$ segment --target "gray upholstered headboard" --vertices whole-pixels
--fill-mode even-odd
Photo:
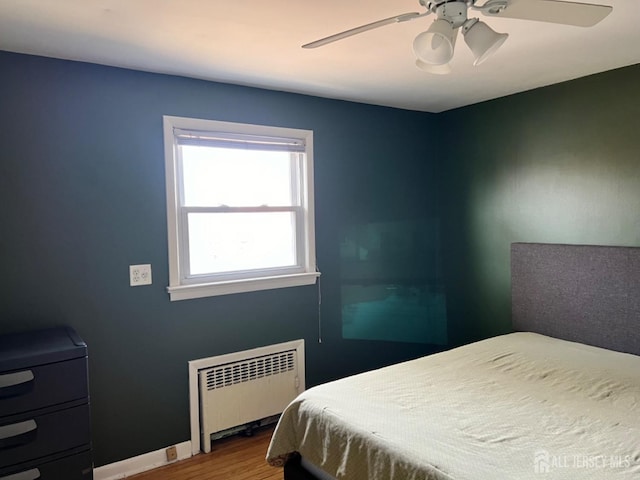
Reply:
[[[514,330],[535,332],[549,336],[629,353],[640,355],[640,247],[623,247],[518,243],[511,245],[512,319]]]

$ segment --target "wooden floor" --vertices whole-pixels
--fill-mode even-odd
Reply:
[[[212,442],[212,451],[207,454],[202,453],[186,460],[176,462],[160,468],[129,477],[132,480],[283,480],[283,468],[270,467],[265,460],[266,451],[274,427],[267,427],[256,431],[252,437],[234,436]]]

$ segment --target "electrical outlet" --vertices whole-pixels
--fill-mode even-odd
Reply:
[[[129,265],[130,277],[130,286],[135,286],[148,285],[152,284],[151,264],[142,264],[140,265]]]
[[[171,462],[177,460],[177,450],[176,446],[171,446],[166,449],[166,457],[168,462]]]

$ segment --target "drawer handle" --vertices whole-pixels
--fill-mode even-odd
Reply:
[[[35,420],[29,420],[21,422],[2,426],[0,426],[0,448],[7,448],[12,447],[30,442],[35,435],[30,435],[36,431],[37,427]]]
[[[35,468],[30,470],[6,476],[0,477],[0,480],[35,480],[41,477],[39,469]]]
[[[0,375],[0,398],[18,395],[25,392],[29,385],[34,380],[34,376],[31,370],[17,372],[8,374]]]

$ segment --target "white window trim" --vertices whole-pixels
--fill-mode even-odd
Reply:
[[[313,285],[320,274],[316,269],[315,252],[315,237],[313,183],[313,131],[306,130],[216,121],[170,116],[163,116],[167,205],[169,278],[168,292],[172,301],[296,286]],[[178,227],[179,190],[176,182],[178,178],[176,157],[176,143],[173,128],[237,133],[241,134],[296,138],[303,139],[307,144],[305,160],[300,173],[304,187],[301,193],[302,207],[304,211],[304,246],[303,273],[298,273],[202,283],[183,282],[181,278],[179,249],[181,245],[180,233]]]

